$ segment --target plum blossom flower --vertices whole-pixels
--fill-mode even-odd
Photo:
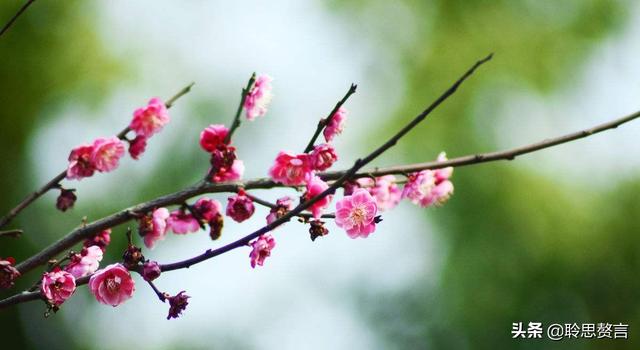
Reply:
[[[103,257],[103,251],[99,246],[96,245],[88,247],[82,249],[81,253],[74,254],[71,258],[71,262],[63,269],[72,274],[77,279],[93,273],[98,269],[99,263]]]
[[[196,232],[200,229],[200,225],[198,221],[192,214],[188,213],[181,209],[171,212],[166,222],[168,227],[176,234],[184,234],[189,233]]]
[[[133,159],[138,160],[142,153],[146,150],[147,142],[147,137],[141,135],[137,135],[134,139],[129,142],[129,146],[128,151],[130,155]]]
[[[242,160],[237,160],[236,158],[233,162],[230,168],[224,168],[220,169],[212,175],[211,180],[212,182],[219,183],[234,181],[240,180],[245,170],[244,164]]]
[[[220,202],[214,199],[204,197],[197,200],[193,206],[194,210],[198,212],[199,214],[204,220],[209,221],[213,220],[217,214],[222,212],[222,206]]]
[[[190,296],[186,295],[185,291],[181,291],[181,292],[174,296],[169,296],[166,294],[165,298],[169,301],[170,307],[167,319],[177,318],[181,315],[182,311],[186,310]]]
[[[108,172],[113,170],[118,167],[119,159],[125,154],[125,143],[116,137],[112,137],[110,138],[99,138],[94,141],[93,146],[93,152],[91,156],[91,160],[95,167],[95,169],[101,172]]]
[[[330,121],[323,131],[324,136],[326,141],[329,142],[337,135],[341,134],[343,130],[345,121],[348,114],[348,112],[345,108],[341,107],[333,114]]]
[[[156,261],[148,261],[143,264],[143,271],[142,275],[145,280],[148,281],[152,281],[159,277],[161,274],[161,269],[159,265]]]
[[[200,135],[200,144],[203,149],[208,152],[212,152],[217,149],[218,146],[225,144],[224,140],[227,136],[229,129],[221,124],[212,124],[203,130]]]
[[[68,158],[69,162],[66,175],[67,179],[77,179],[79,180],[83,178],[92,176],[96,169],[92,157],[94,150],[94,145],[85,144],[77,147],[72,150]]]
[[[309,177],[312,173],[310,157],[308,154],[301,154],[295,155],[289,152],[281,151],[277,156],[273,166],[269,169],[269,174],[272,179],[285,185],[299,185],[304,183],[307,177]]]
[[[251,267],[255,268],[256,265],[263,266],[265,259],[271,255],[271,251],[276,245],[274,238],[268,234],[262,235],[249,244],[252,248],[250,255]]]
[[[106,252],[106,248],[110,243],[110,239],[111,229],[107,229],[102,231],[94,236],[85,240],[83,244],[84,247],[96,246],[100,247],[104,254],[105,250]]]
[[[108,266],[92,275],[89,281],[89,289],[94,295],[98,302],[115,307],[123,303],[130,298],[131,298],[135,289],[135,284],[128,270],[122,264],[116,263]]]
[[[434,170],[425,170],[415,173],[409,175],[408,181],[403,190],[403,197],[408,198],[415,204],[425,207],[433,205],[443,205],[450,197],[454,191],[453,183],[448,179],[452,176],[453,170],[453,166]],[[441,162],[447,160],[445,152],[441,152],[438,156],[437,161]]]
[[[375,199],[379,210],[384,211],[392,209],[399,203],[402,197],[402,190],[396,183],[396,179],[394,175],[384,175],[386,176],[379,177],[374,180],[370,178],[361,178],[356,181],[361,187],[366,189]]]
[[[304,200],[309,200],[325,191],[325,190],[329,188],[328,184],[318,177],[313,175],[307,183],[306,187],[306,191],[304,195]],[[322,215],[322,211],[329,205],[334,195],[327,195],[313,204],[307,210],[311,211],[312,215],[317,219]]]
[[[424,198],[429,195],[435,186],[435,176],[433,170],[422,170],[422,171],[410,174],[409,175],[408,180],[403,189],[403,198],[408,198],[412,203],[422,205],[421,203]]]
[[[246,110],[246,116],[248,120],[253,120],[257,117],[265,115],[272,98],[272,88],[271,84],[272,78],[267,75],[261,75],[256,78],[255,83],[247,95],[245,100],[244,107]]]
[[[266,218],[267,224],[270,224],[286,214],[289,211],[293,209],[293,201],[290,197],[286,196],[281,198],[277,199],[276,203],[276,207],[272,208]]]
[[[136,134],[149,138],[156,133],[160,131],[170,120],[166,106],[159,98],[153,98],[149,101],[147,106],[139,108],[134,111],[133,118],[129,126]]]
[[[15,259],[11,257],[4,258],[0,258],[0,289],[7,289],[13,287],[15,280],[20,276],[20,272],[14,267],[15,263]]]
[[[61,192],[56,201],[56,208],[61,211],[64,212],[69,209],[73,207],[77,198],[74,192],[76,190],[60,188]]]
[[[240,190],[237,195],[228,198],[228,202],[226,211],[226,215],[230,217],[237,222],[242,222],[250,218],[253,214],[255,210],[255,207],[251,198],[247,197],[243,190]]]
[[[152,249],[157,241],[164,239],[168,229],[167,222],[166,222],[170,215],[169,211],[165,208],[158,208],[150,215],[143,216],[140,220],[139,227],[140,234],[144,237],[144,243],[147,248]]]
[[[351,196],[346,196],[336,203],[336,225],[346,230],[349,237],[354,238],[361,237],[366,238],[371,233],[375,231],[377,209],[377,205],[375,200],[367,190],[357,188]]]
[[[311,165],[314,170],[323,171],[331,167],[338,159],[338,157],[335,151],[334,147],[329,144],[321,144],[315,146],[310,156]]]
[[[58,306],[65,302],[74,292],[76,288],[76,284],[74,276],[70,272],[60,270],[57,266],[53,271],[44,273],[42,278],[40,292],[47,299],[49,303],[55,306]]]

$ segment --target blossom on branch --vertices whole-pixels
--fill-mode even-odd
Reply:
[[[317,176],[313,176],[307,181],[306,191],[303,198],[307,201],[320,194],[329,188],[329,185]],[[316,219],[320,218],[322,212],[330,203],[333,197],[334,196],[330,194],[325,196],[313,204],[308,209]]]
[[[193,205],[193,209],[198,212],[198,213],[204,220],[209,221],[213,220],[217,214],[222,212],[222,206],[220,202],[214,199],[204,197],[197,200],[195,204]]]
[[[40,290],[43,297],[46,298],[49,303],[55,306],[59,306],[73,294],[76,288],[76,284],[74,276],[69,272],[61,270],[57,266],[53,271],[43,273]]]
[[[170,215],[169,211],[165,208],[159,208],[154,210],[152,214],[143,216],[139,221],[139,232],[141,236],[143,236],[145,246],[150,249],[152,249],[157,241],[164,239],[168,230],[167,221]]]
[[[92,275],[89,281],[89,286],[90,290],[98,302],[115,307],[123,303],[130,298],[131,298],[135,289],[135,284],[128,270],[121,264],[117,263],[108,266]]]
[[[137,135],[133,140],[129,141],[129,146],[128,151],[130,155],[133,159],[138,160],[141,154],[146,150],[147,142],[147,137],[141,135]]]
[[[159,277],[161,274],[161,269],[159,265],[156,261],[148,261],[143,264],[143,270],[142,274],[143,278],[147,281],[152,281]]]
[[[323,131],[324,138],[328,142],[332,141],[335,136],[341,134],[344,128],[344,123],[345,123],[348,112],[345,108],[341,107],[332,115],[330,120]]]
[[[273,96],[271,83],[272,79],[269,75],[261,75],[256,78],[256,80],[251,90],[247,93],[244,105],[245,110],[246,108],[246,116],[248,120],[253,120],[257,117],[265,115]]]
[[[275,239],[271,235],[267,234],[262,235],[255,240],[249,244],[252,248],[250,255],[250,259],[251,267],[255,268],[256,265],[263,266],[265,259],[271,255],[271,250],[276,246]]]
[[[170,120],[166,106],[159,98],[153,98],[149,101],[147,106],[139,108],[134,111],[133,118],[129,126],[136,134],[148,138],[161,130]]]
[[[15,263],[15,259],[11,257],[4,258],[0,258],[0,289],[7,289],[13,287],[15,280],[21,275],[19,271],[14,267]]]
[[[72,274],[77,279],[93,273],[98,269],[99,263],[103,258],[103,251],[99,246],[96,245],[83,248],[81,252],[74,254],[71,258],[71,262],[63,269]]]
[[[93,157],[94,145],[85,144],[77,147],[72,150],[68,158],[69,162],[66,177],[68,179],[77,179],[79,180],[83,178],[92,176],[96,170],[95,165],[93,162]]]
[[[166,221],[168,227],[176,234],[184,234],[189,233],[196,232],[200,229],[200,225],[197,219],[191,214],[182,209],[172,211]]]
[[[326,170],[332,166],[338,159],[338,157],[335,151],[334,147],[329,144],[321,144],[315,146],[310,156],[311,167],[315,170],[322,171]]]
[[[366,189],[356,189],[352,195],[346,196],[336,203],[336,217],[335,221],[337,226],[346,230],[349,237],[354,238],[362,237],[365,238],[371,233],[375,231],[377,208],[376,201]]]
[[[270,224],[286,214],[289,211],[293,209],[293,201],[290,197],[286,196],[281,198],[277,199],[276,203],[276,207],[272,208],[266,218],[267,224]]]
[[[84,247],[88,247],[96,245],[96,246],[100,247],[104,254],[105,250],[106,252],[106,247],[110,244],[111,238],[110,240],[111,229],[107,229],[100,232],[94,236],[85,240],[83,244]]]
[[[56,201],[56,208],[61,211],[64,212],[69,209],[73,207],[78,197],[74,194],[75,190],[60,188],[61,192]]]
[[[285,185],[300,185],[305,183],[306,178],[313,174],[312,173],[311,160],[309,154],[299,154],[295,155],[289,152],[281,151],[277,156],[273,166],[269,169],[269,174],[272,179]]]
[[[225,144],[224,140],[227,136],[229,129],[221,124],[212,124],[203,130],[200,135],[200,144],[203,149],[208,152],[212,152],[218,148],[218,146]]]
[[[452,182],[448,179],[452,176],[453,170],[452,166],[446,168],[431,170],[425,170],[410,174],[407,182],[404,187],[402,196],[411,200],[414,204],[418,204],[422,207],[427,207],[433,205],[441,205],[448,200],[453,193],[454,189]],[[441,152],[436,160],[443,161],[447,159],[445,153]]]
[[[120,158],[125,154],[125,143],[116,137],[112,137],[110,138],[99,138],[94,141],[93,146],[93,152],[91,158],[91,160],[96,170],[103,172],[109,172],[118,167]]]
[[[178,318],[181,314],[186,308],[188,304],[188,299],[191,297],[187,295],[186,296],[185,291],[181,291],[181,292],[174,296],[168,296],[165,298],[169,301],[170,307],[167,319]]]
[[[230,217],[237,222],[242,222],[250,218],[253,214],[255,210],[255,207],[251,198],[247,197],[243,190],[240,190],[237,195],[228,198],[228,202],[226,211],[226,215]]]
[[[402,190],[396,183],[396,179],[394,175],[387,175],[375,178],[375,182],[372,178],[361,178],[357,180],[358,185],[367,190],[375,199],[379,210],[384,211],[392,209],[399,203],[402,197]]]

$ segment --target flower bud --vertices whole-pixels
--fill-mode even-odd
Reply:
[[[167,319],[178,318],[181,314],[181,312],[185,310],[188,304],[188,299],[191,297],[187,295],[186,296],[185,291],[181,291],[181,292],[174,296],[168,296],[166,299],[169,301],[170,307]]]
[[[313,242],[316,238],[328,235],[329,231],[324,225],[324,222],[319,220],[314,220],[310,222],[310,227],[309,231],[310,233],[310,237]]]
[[[159,264],[155,261],[148,261],[143,264],[143,278],[147,281],[152,281],[159,277],[161,274],[161,270]]]
[[[57,199],[56,204],[56,208],[63,212],[73,207],[76,200],[77,200],[77,196],[75,195],[74,190],[61,188],[61,192]]]
[[[15,280],[20,276],[20,272],[14,267],[15,261],[12,257],[9,257],[4,259],[0,258],[0,289],[7,289],[13,287]]]

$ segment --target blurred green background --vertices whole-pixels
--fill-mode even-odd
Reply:
[[[0,206],[3,212],[64,165],[66,154],[58,154],[56,160],[36,154],[48,142],[73,146],[98,135],[73,133],[65,140],[38,140],[57,119],[69,118],[68,125],[91,123],[95,113],[105,118],[100,126],[119,131],[132,109],[150,95],[169,96],[194,78],[202,89],[178,102],[177,110],[186,121],[177,125],[167,144],[144,170],[123,170],[123,177],[148,173],[90,201],[80,201],[72,214],[57,214],[50,194],[13,223],[26,229],[28,238],[0,240],[0,256],[14,255],[19,261],[79,224],[82,215],[94,219],[129,205],[179,188],[200,178],[197,171],[183,171],[206,164],[206,156],[196,148],[197,133],[206,123],[227,122],[246,74],[223,78],[235,84],[208,85],[184,67],[200,67],[214,57],[192,58],[206,40],[225,38],[249,53],[236,64],[248,72],[261,62],[261,52],[280,49],[261,37],[254,42],[228,39],[239,31],[237,19],[254,10],[263,21],[247,31],[269,28],[275,12],[298,14],[300,18],[286,18],[284,26],[294,32],[307,17],[330,37],[347,37],[336,48],[322,41],[319,46],[376,61],[376,56],[394,68],[372,63],[361,70],[381,87],[369,92],[361,81],[365,102],[385,104],[385,81],[400,81],[388,112],[367,114],[379,123],[353,132],[348,151],[355,155],[372,148],[424,107],[474,61],[490,52],[497,54],[455,96],[378,163],[430,161],[442,148],[451,156],[515,146],[586,127],[637,110],[638,76],[628,70],[601,81],[603,87],[637,92],[606,97],[581,90],[580,85],[595,84],[589,70],[607,57],[619,55],[620,47],[635,41],[632,23],[640,17],[635,2],[607,0],[522,1],[405,1],[390,2],[354,0],[311,3],[307,8],[288,0],[265,5],[251,2],[228,12],[229,21],[219,20],[224,31],[201,37],[194,34],[194,51],[175,51],[173,29],[196,30],[189,21],[208,21],[207,16],[193,14],[213,2],[193,2],[175,13],[176,20],[156,24],[152,15],[130,19],[155,34],[148,39],[157,50],[145,54],[145,46],[119,44],[128,29],[116,28],[112,18],[129,14],[126,0],[112,3],[43,0],[36,3],[0,41],[0,75],[2,115],[0,119]],[[637,136],[640,129],[634,124],[580,142],[509,163],[494,163],[455,170],[456,196],[442,208],[422,211],[405,204],[395,211],[409,211],[413,221],[380,227],[378,232],[393,232],[396,240],[412,240],[402,235],[408,229],[434,238],[415,242],[427,251],[438,251],[435,267],[418,267],[403,288],[375,288],[356,280],[344,283],[340,296],[349,300],[347,308],[372,335],[369,343],[352,344],[350,348],[431,349],[638,349],[640,306],[638,299],[640,186]],[[75,319],[60,314],[41,322],[42,305],[32,305],[0,311],[0,334],[8,348],[40,348],[44,341],[51,348],[118,348],[83,334],[92,326],[75,327]],[[566,340],[559,342],[511,339],[511,323],[533,321],[548,323],[629,323],[629,340]],[[229,334],[218,326],[209,344],[157,341],[150,347],[181,348],[281,348]],[[346,67],[337,67],[335,80],[342,83],[327,95],[338,98],[352,78],[338,75]],[[21,2],[0,2],[0,23],[14,14]],[[307,43],[286,42],[280,55],[297,57],[296,45],[313,45],[313,34]],[[366,272],[375,276],[394,275],[383,260]],[[147,64],[144,58],[161,52],[175,65]],[[125,242],[115,235],[109,261],[116,260]],[[294,333],[299,328],[315,328],[304,317],[287,325]],[[300,112],[305,109],[276,89],[276,97]],[[259,127],[249,126],[244,138],[262,138]],[[166,1],[143,6],[180,8],[182,3]],[[298,62],[303,72],[314,66],[317,57]],[[306,88],[303,76],[280,80]],[[623,140],[630,149],[613,149],[607,145]],[[23,279],[18,287],[28,287],[37,272]],[[273,156],[256,154],[262,164],[268,165]],[[39,174],[43,162],[51,162],[49,174]],[[318,110],[327,110],[334,103],[325,98]],[[547,109],[522,102],[528,96]],[[557,114],[535,114],[559,106]],[[133,98],[118,101],[122,89]],[[68,117],[69,105],[82,106]],[[92,192],[91,183],[83,184],[82,191]],[[225,13],[225,2],[212,6]],[[315,115],[306,117],[311,131]],[[584,110],[565,106],[570,103],[582,105]],[[262,169],[248,175],[264,176]],[[367,41],[366,51],[356,42]],[[313,11],[325,13],[319,21]],[[320,348],[307,343],[300,348]],[[120,115],[115,122],[107,114]],[[216,56],[232,55],[222,50]],[[41,331],[43,340],[33,339]],[[282,106],[274,110],[289,113]],[[309,259],[303,253],[295,259]]]

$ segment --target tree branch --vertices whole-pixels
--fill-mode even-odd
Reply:
[[[352,83],[348,91],[342,99],[338,102],[334,108],[330,113],[327,118],[321,119],[318,123],[317,127],[312,137],[307,145],[302,153],[307,153],[313,150],[314,145],[317,139],[322,131],[330,122],[334,115],[343,104],[347,101],[350,96],[356,92],[357,85]]]
[[[251,76],[245,88],[243,88],[241,95],[241,99],[236,112],[228,133],[224,141],[226,143],[230,143],[232,136],[236,129],[240,126],[241,122],[241,116],[247,96],[256,80],[256,73],[254,72]]]
[[[14,23],[27,9],[35,0],[28,0],[18,11],[5,25],[0,31],[0,38]]]
[[[43,186],[25,198],[15,207],[8,212],[4,217],[0,218],[0,229],[8,224],[23,210],[44,194],[50,190],[59,187],[61,181],[65,179],[67,171],[65,170],[59,174]],[[189,92],[194,84],[193,82],[181,90],[175,95],[168,100],[164,105],[169,109],[177,99]],[[128,126],[117,134],[118,139],[124,140],[127,133],[131,130]]]

